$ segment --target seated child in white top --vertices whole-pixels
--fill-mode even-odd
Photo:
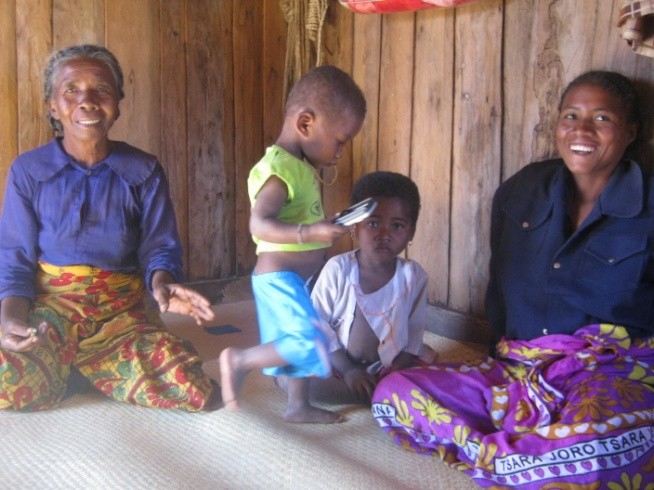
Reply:
[[[370,217],[351,227],[352,237],[358,240],[359,249],[330,258],[323,268],[312,292],[311,298],[321,322],[321,329],[329,341],[330,357],[336,380],[312,380],[312,393],[348,393],[357,402],[368,403],[378,381],[386,374],[418,364],[421,358],[430,363],[436,354],[423,341],[426,317],[428,275],[417,262],[399,257],[414,235],[420,207],[420,199],[417,187],[411,179],[398,173],[380,171],[365,175],[355,185],[351,198],[352,204],[372,196],[377,202],[377,207]],[[319,385],[330,381],[329,388]],[[345,384],[339,390],[334,383]]]

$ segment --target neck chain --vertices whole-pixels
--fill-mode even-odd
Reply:
[[[338,169],[335,165],[334,167],[334,171],[332,179],[328,182],[327,182],[322,178],[320,173],[315,167],[313,168],[314,174],[317,180],[322,184],[328,187],[331,187],[336,181],[338,177]]]

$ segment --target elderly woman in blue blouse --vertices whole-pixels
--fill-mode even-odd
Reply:
[[[477,363],[436,365],[391,374],[380,382],[375,393],[373,411],[380,425],[401,445],[442,458],[448,464],[468,473],[482,487],[535,489],[550,488],[649,488],[654,481],[654,179],[627,155],[640,127],[639,105],[633,84],[621,74],[595,70],[573,80],[562,95],[556,132],[557,148],[561,158],[530,164],[502,184],[495,195],[492,209],[490,283],[487,295],[487,313],[497,339],[495,357]]]
[[[77,370],[99,390],[114,399],[143,406],[167,407],[195,411],[209,408],[218,392],[202,370],[201,361],[190,345],[164,331],[157,312],[145,307],[148,290],[161,310],[191,315],[199,323],[214,317],[208,301],[198,293],[178,283],[182,277],[182,256],[175,218],[164,173],[156,158],[123,142],[109,140],[108,133],[119,114],[119,102],[123,97],[123,74],[114,54],[100,46],[82,45],[63,49],[53,54],[46,65],[44,87],[49,122],[59,136],[47,144],[18,156],[9,171],[0,228],[0,408],[28,411],[43,410],[57,406],[63,398],[72,370]]]

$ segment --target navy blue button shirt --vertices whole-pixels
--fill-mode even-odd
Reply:
[[[585,325],[604,322],[625,326],[633,336],[648,336],[654,334],[654,197],[651,177],[645,176],[637,163],[626,160],[619,164],[590,214],[576,230],[572,230],[567,207],[567,193],[572,189],[572,176],[560,158],[526,166],[500,186],[495,195],[492,208],[490,282],[486,298],[487,314],[497,336],[518,339],[531,339],[545,334],[570,333]]]
[[[182,278],[182,252],[165,174],[155,157],[123,142],[115,142],[111,153],[106,160],[88,168],[77,164],[64,150],[59,139],[16,157],[9,171],[0,224],[0,298],[19,295],[33,300],[35,272],[38,260],[57,265],[89,265],[110,271],[128,273],[140,270],[145,274],[146,284],[150,287],[152,273],[158,269],[170,272],[179,282]]]

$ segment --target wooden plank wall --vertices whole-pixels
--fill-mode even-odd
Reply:
[[[395,170],[411,176],[419,185],[423,202],[418,231],[406,255],[421,262],[430,275],[429,302],[479,316],[483,315],[483,297],[487,281],[488,241],[491,197],[498,184],[530,161],[555,155],[552,134],[560,91],[575,75],[592,68],[615,69],[635,78],[649,96],[647,109],[654,112],[654,60],[632,53],[615,28],[621,0],[484,0],[460,8],[385,15],[355,15],[332,0],[323,31],[326,61],[351,73],[366,93],[370,111],[363,128],[340,162],[338,184],[324,189],[325,208],[332,213],[346,206],[352,183],[363,174],[376,169]],[[249,169],[276,137],[280,127],[287,27],[277,0],[0,0],[0,173],[1,188],[13,157],[46,141],[52,136],[45,122],[41,92],[41,72],[48,53],[66,45],[89,42],[107,45],[119,58],[126,77],[126,97],[121,104],[121,117],[110,135],[158,155],[167,172],[186,254],[186,268],[190,279],[225,278],[248,273],[254,262],[254,249],[247,230],[249,207],[245,183]],[[332,253],[349,249],[352,243],[347,238],[334,245]],[[649,160],[654,140],[650,131]]]

